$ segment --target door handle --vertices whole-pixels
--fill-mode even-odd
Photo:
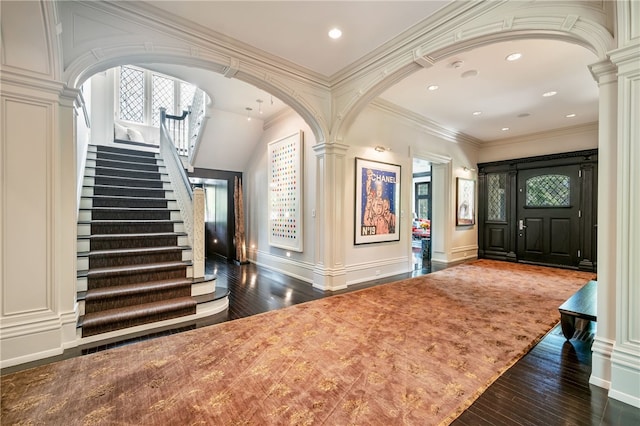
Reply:
[[[524,221],[523,220],[519,220],[519,230],[521,231],[523,230],[528,226],[524,225]]]

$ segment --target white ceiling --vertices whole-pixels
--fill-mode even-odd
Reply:
[[[382,94],[380,98],[453,130],[485,142],[598,121],[598,88],[586,66],[598,60],[594,54],[579,46],[552,40],[519,40],[494,44],[461,53],[411,75]],[[288,61],[329,78],[449,3],[444,1],[153,1],[148,3]],[[218,77],[209,80],[208,91],[215,99],[215,107],[223,110],[244,114],[247,106],[257,108],[256,99],[269,96],[253,87],[234,80]],[[337,41],[329,39],[326,32],[334,26],[340,26],[344,36]],[[505,62],[506,55],[517,51],[524,55],[517,62]],[[462,78],[463,72],[477,70],[477,76]],[[439,90],[430,92],[426,89],[429,84],[438,84]],[[546,98],[541,95],[549,91],[558,91],[556,96]],[[229,84],[233,84],[233,96],[229,96]],[[457,68],[450,65],[456,61],[462,61]],[[475,111],[482,111],[480,116],[471,115]],[[577,114],[572,118],[566,118],[566,114]],[[175,76],[188,79],[184,74]]]

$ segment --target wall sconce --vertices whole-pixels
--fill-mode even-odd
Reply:
[[[261,107],[261,106],[263,102],[263,100],[261,99],[257,99],[256,101],[258,104],[258,113],[261,114],[263,113]]]
[[[463,169],[465,171],[475,172],[477,170],[474,168],[472,168],[464,166]]]
[[[375,147],[375,151],[380,152],[390,151],[390,148],[387,148],[383,146],[379,145]]]
[[[251,109],[253,108],[249,107],[244,108],[247,110],[247,121],[251,121],[251,119],[250,112],[253,110]]]

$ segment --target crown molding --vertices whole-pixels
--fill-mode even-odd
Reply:
[[[474,149],[479,149],[483,143],[481,140],[465,134],[445,127],[416,113],[401,107],[393,103],[377,97],[369,106],[400,119],[412,125],[416,126],[430,134],[453,143],[465,144]]]
[[[420,22],[414,25],[355,62],[334,74],[329,79],[331,87],[342,84],[360,75],[370,72],[372,68],[378,68],[381,63],[386,63],[406,54],[411,53],[429,38],[437,37],[437,33],[448,31],[452,24],[452,18],[459,19],[466,19],[467,13],[472,10],[471,17],[483,13],[501,2],[451,2]]]
[[[527,135],[490,141],[482,143],[483,148],[500,147],[504,146],[530,142],[538,140],[542,138],[548,138],[561,137],[571,135],[578,133],[589,133],[598,132],[598,122],[593,122],[589,123],[576,125],[548,131],[532,133]]]

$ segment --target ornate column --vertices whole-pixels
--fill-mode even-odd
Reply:
[[[640,224],[638,220],[640,209],[640,123],[638,119],[640,115],[640,23],[637,18],[640,11],[640,3],[634,1],[616,2],[617,14],[619,48],[609,53],[611,60],[617,67],[618,72],[617,123],[617,204],[616,217],[617,225],[615,253],[616,257],[616,306],[615,315],[616,325],[615,342],[611,358],[611,384],[608,396],[640,408],[640,263]]]
[[[345,193],[346,153],[348,146],[337,143],[321,143],[313,147],[316,155],[316,180],[315,215],[316,225],[315,254],[313,278],[313,286],[325,290],[336,290],[346,288],[345,248],[344,221],[352,219],[350,215],[345,216],[344,197]]]

